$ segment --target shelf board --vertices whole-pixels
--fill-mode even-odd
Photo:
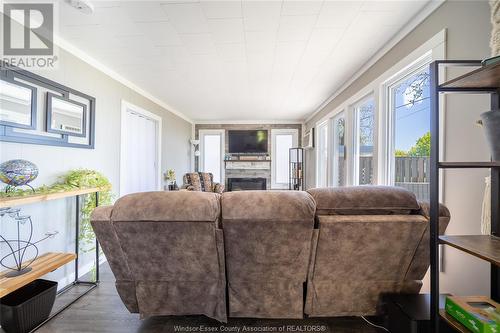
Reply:
[[[271,160],[225,160],[224,162],[252,162],[271,162]]]
[[[24,196],[14,197],[4,197],[0,198],[0,208],[11,207],[53,200],[80,195],[98,192],[104,190],[104,188],[86,188],[84,189],[77,189],[69,191],[58,192],[46,194],[37,194]]]
[[[483,88],[492,89],[500,88],[500,63],[496,63],[490,65],[479,68],[468,73],[448,81],[444,83],[439,86],[441,88],[468,88],[479,89]]]
[[[32,270],[29,272],[16,277],[6,277],[5,275],[11,271],[5,270],[0,272],[0,298],[22,287],[35,280],[76,259],[76,255],[73,253],[57,253],[49,252],[38,257],[31,266]]]
[[[500,167],[500,162],[439,162],[438,166],[440,167],[438,168],[487,168]]]
[[[470,333],[471,331],[446,312],[443,308],[439,312],[440,318],[447,324],[458,332],[466,333]]]
[[[469,235],[465,236],[439,236],[440,243],[448,245],[492,263],[500,267],[500,238],[489,235]]]

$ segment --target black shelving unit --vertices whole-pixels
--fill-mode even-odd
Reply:
[[[500,104],[499,94],[500,90],[500,63],[481,67],[481,61],[473,60],[460,61],[449,60],[447,61],[436,61],[430,64],[431,141],[430,172],[430,256],[431,278],[431,311],[432,331],[438,333],[440,320],[446,322],[449,328],[459,332],[469,332],[466,328],[449,316],[443,310],[439,310],[439,244],[450,246],[487,261],[491,262],[491,298],[496,301],[500,301],[500,240],[499,236],[500,228],[500,162],[443,162],[439,160],[439,136],[440,110],[439,95],[449,93],[483,93],[491,95],[491,110],[498,109]],[[491,235],[439,236],[439,170],[450,168],[487,168],[491,169]],[[449,81],[440,84],[439,71],[442,66],[474,66],[479,68]]]
[[[304,148],[289,148],[289,190],[294,190],[301,191],[305,190],[304,173]]]

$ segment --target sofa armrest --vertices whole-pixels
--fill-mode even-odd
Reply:
[[[112,210],[113,212],[113,206],[102,206],[94,209],[91,215],[91,224],[97,239],[100,244],[114,274],[117,280],[131,280],[131,274],[120,245],[111,220]]]
[[[430,203],[427,201],[419,201],[418,203],[420,207],[418,214],[425,216],[426,218],[430,218]],[[442,217],[446,217],[450,218],[451,216],[450,212],[446,206],[440,203],[439,206],[439,216]]]
[[[225,186],[223,184],[217,183],[213,183],[213,192],[216,193],[222,194],[224,192]]]

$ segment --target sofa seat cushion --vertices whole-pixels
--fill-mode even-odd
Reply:
[[[420,209],[420,207],[414,194],[407,190],[399,187],[385,186],[355,186],[351,187],[317,188],[308,190],[316,202],[317,208],[316,215],[402,215],[409,214]]]

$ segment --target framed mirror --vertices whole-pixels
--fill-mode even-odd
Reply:
[[[13,127],[33,129],[36,128],[36,100],[37,92],[36,88],[14,80],[8,80],[3,77],[0,81],[0,124]]]
[[[87,109],[86,105],[70,100],[66,98],[49,92],[47,95],[47,132],[62,134],[71,136],[86,137],[86,127]]]

